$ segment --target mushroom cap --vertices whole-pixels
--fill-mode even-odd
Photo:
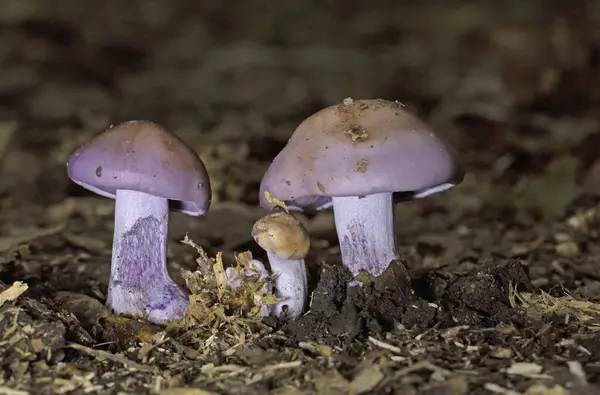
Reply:
[[[131,190],[141,192],[168,199],[170,208],[194,216],[204,214],[209,208],[211,201],[211,189],[208,173],[202,161],[197,154],[178,137],[166,131],[163,127],[148,121],[131,121],[112,126],[75,150],[69,158],[67,164],[68,176],[76,183],[89,190],[106,197],[115,198],[117,190]]]
[[[271,209],[275,206],[272,200],[266,198],[265,192],[269,192],[272,197],[283,201],[289,209],[300,210],[310,207],[317,209],[330,208],[332,197],[362,196],[393,191],[395,202],[420,198],[452,187],[463,181],[464,170],[455,150],[438,136],[420,119],[403,109],[401,103],[382,100],[359,100],[345,99],[343,103],[326,108],[312,115],[300,124],[284,148],[275,158],[262,179],[259,198],[262,207]]]
[[[267,215],[258,220],[254,225],[252,229],[251,234],[258,245],[266,251],[274,254],[283,259],[304,259],[308,253],[310,246],[310,239],[303,225],[292,215],[285,212],[276,212]]]

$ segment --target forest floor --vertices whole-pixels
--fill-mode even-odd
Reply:
[[[461,395],[465,394],[555,395],[600,393],[600,178],[600,36],[594,16],[600,15],[600,2],[551,2],[539,9],[536,2],[449,1],[435,7],[382,0],[371,3],[331,1],[313,7],[310,2],[242,2],[130,1],[20,0],[0,12],[0,362],[0,394],[141,394],[186,395],[221,394],[394,394]],[[259,180],[297,125],[312,112],[348,97],[398,100],[425,119],[458,150],[468,170],[461,186],[425,199],[395,206],[399,249],[412,280],[415,298],[392,300],[378,289],[348,292],[331,212],[299,217],[311,235],[312,246],[308,259],[312,297],[310,311],[298,321],[282,327],[271,321],[252,322],[230,316],[213,318],[194,327],[158,327],[139,320],[110,315],[103,307],[110,267],[114,202],[86,192],[68,180],[64,163],[72,150],[112,123],[133,119],[149,119],[165,125],[199,152],[209,170],[215,194],[211,210],[203,217],[170,216],[169,269],[176,282],[197,270],[197,250],[181,242],[186,234],[212,257],[221,251],[227,265],[243,250],[266,262],[264,253],[249,236],[253,223],[266,212],[257,207]]]

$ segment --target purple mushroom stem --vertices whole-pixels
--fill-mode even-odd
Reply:
[[[189,302],[188,297],[168,276],[166,256],[169,209],[193,216],[203,215],[209,208],[211,193],[210,180],[201,158],[179,138],[153,122],[145,121],[130,121],[112,126],[75,150],[69,158],[67,165],[68,176],[78,185],[101,196],[115,199],[115,220],[111,274],[106,304],[114,313],[145,317],[152,322],[163,324],[170,320],[181,319]]]
[[[167,271],[166,257],[169,207],[167,199],[140,192],[129,190],[116,190],[115,221],[111,270],[107,300],[107,306],[117,314],[137,314],[141,313],[154,322],[161,323],[180,318],[189,304],[188,296],[171,279]]]
[[[271,269],[275,277],[274,282],[275,291],[275,296],[281,300],[272,306],[273,315],[279,318],[295,319],[302,314],[308,295],[307,272],[304,258],[297,259],[289,258],[285,259],[272,252],[267,251],[267,255]]]
[[[340,244],[342,261],[355,277],[362,270],[366,271],[373,276],[380,276],[387,268],[391,262],[399,257],[397,253],[392,193],[380,193],[361,197],[336,197],[332,198],[336,229]]]

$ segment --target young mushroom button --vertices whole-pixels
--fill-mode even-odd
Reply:
[[[402,108],[402,104],[381,100],[358,100],[346,99],[342,103],[324,109],[312,115],[300,124],[286,145],[273,161],[262,179],[259,198],[263,207],[270,209],[274,207],[273,201],[264,195],[268,191],[272,197],[284,201],[290,210],[303,210],[309,208],[319,210],[333,207],[343,264],[356,276],[362,269],[375,277],[381,275],[392,261],[397,258],[393,205],[396,202],[421,198],[450,188],[462,182],[464,171],[455,150],[438,136],[422,121]]]
[[[210,206],[211,189],[207,172],[203,163],[196,153],[181,140],[158,125],[147,121],[130,121],[109,128],[75,151],[68,160],[68,175],[77,184],[100,195],[115,199],[115,219],[111,271],[107,300],[107,306],[116,313],[141,316],[158,323],[181,318],[189,302],[187,295],[171,280],[167,271],[166,255],[169,208],[193,216],[204,214]]]
[[[294,319],[302,314],[307,298],[307,274],[304,260],[310,248],[310,240],[305,229],[296,218],[286,212],[276,212],[268,215],[258,220],[253,227],[252,235],[257,244],[266,251],[274,278],[275,296],[282,300],[272,307],[272,314],[281,319]]]

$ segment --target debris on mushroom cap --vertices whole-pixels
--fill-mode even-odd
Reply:
[[[324,109],[310,116],[299,125],[286,145],[273,161],[263,178],[260,189],[260,205],[270,210],[275,204],[265,198],[264,192],[269,191],[272,197],[283,201],[291,211],[311,206],[320,209],[330,207],[332,197],[360,196],[393,191],[400,197],[415,199],[447,189],[462,182],[464,170],[455,150],[434,132],[420,119],[407,111],[401,103],[382,100],[357,100],[348,98],[341,103]]]
[[[265,216],[257,221],[254,225],[251,233],[253,238],[261,248],[276,255],[282,259],[302,259],[306,257],[310,247],[310,239],[303,225],[293,216],[285,212],[276,212]]]
[[[76,183],[100,195],[114,199],[118,188],[142,192],[170,200],[171,209],[193,215],[200,215],[208,210],[211,200],[211,189],[209,177],[204,164],[198,155],[177,136],[168,132],[161,126],[149,121],[131,121],[112,126],[75,150],[69,159],[67,165],[69,177]]]
[[[282,200],[271,197],[270,193],[268,191],[264,191],[264,193],[263,194],[266,200],[267,201],[275,206],[279,207],[285,211],[285,212],[289,212],[288,208]]]

